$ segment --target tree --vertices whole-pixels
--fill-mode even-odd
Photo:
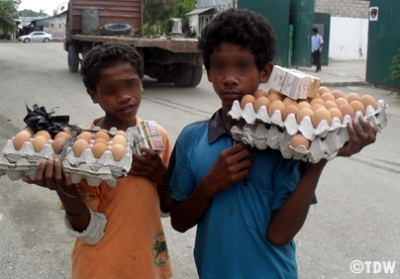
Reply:
[[[2,29],[4,33],[5,32],[11,32],[16,29],[16,25],[15,23],[12,19],[12,14],[16,12],[21,0],[0,0],[0,29]]]
[[[25,10],[21,10],[15,13],[14,18],[18,18],[19,16],[30,17],[35,17],[42,16],[44,17],[49,16],[48,14],[44,13],[44,10],[40,9],[39,12],[36,12],[30,9],[23,9]]]
[[[176,4],[177,0],[144,0],[144,21],[150,25],[154,25],[170,18],[173,13],[174,9],[174,5]]]

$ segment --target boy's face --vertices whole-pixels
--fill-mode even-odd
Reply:
[[[210,68],[207,72],[209,81],[212,82],[214,89],[222,102],[223,109],[229,110],[235,100],[240,100],[245,94],[253,94],[258,88],[260,83],[264,83],[268,81],[270,75],[272,70],[272,63],[268,63],[265,68],[261,71],[257,67],[254,55],[247,49],[242,49],[239,45],[227,43],[222,43],[218,49],[215,49],[210,57]]]
[[[88,92],[94,103],[98,103],[105,112],[107,117],[111,116],[111,117],[120,122],[128,122],[134,120],[136,116],[141,100],[142,92],[142,83],[140,78],[129,62],[124,63],[120,63],[102,70],[99,81],[96,87],[96,92],[88,90]]]

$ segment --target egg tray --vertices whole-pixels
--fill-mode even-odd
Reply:
[[[10,162],[5,158],[0,158],[0,176],[7,175],[9,179],[14,181],[17,180],[21,179],[23,176],[28,175],[30,179],[34,180],[36,175],[37,170],[39,165],[38,162],[31,162],[26,158],[20,158],[16,161],[14,163]]]
[[[273,113],[271,117],[269,117],[266,106],[260,107],[257,113],[255,111],[253,105],[249,103],[242,109],[239,101],[235,100],[229,115],[234,119],[239,120],[243,118],[247,123],[252,125],[259,121],[264,123],[276,125],[284,129],[289,135],[294,136],[300,132],[304,137],[312,141],[316,137],[325,138],[329,132],[348,127],[347,126],[353,119],[348,115],[344,116],[342,123],[337,116],[333,118],[330,127],[326,120],[322,120],[315,129],[309,116],[304,117],[300,124],[297,123],[296,117],[293,113],[288,115],[285,121],[282,120],[281,112],[278,110]],[[377,101],[377,107],[376,111],[372,106],[367,106],[365,114],[365,118],[368,119],[383,112],[386,115],[385,109],[389,106],[382,100]],[[354,118],[358,119],[362,115],[361,112],[357,112]]]
[[[306,149],[302,144],[296,148],[294,148],[290,145],[292,137],[292,135],[287,132],[287,130],[274,124],[267,124],[259,120],[254,124],[256,125],[245,124],[243,128],[240,128],[236,126],[232,127],[231,132],[234,139],[235,140],[251,146],[261,150],[268,148],[279,149],[283,157],[287,159],[292,159],[307,161],[312,163],[316,163],[322,159],[332,160],[336,155],[338,151],[342,148],[349,138],[347,127],[329,131],[323,137],[317,136],[311,142],[309,149]],[[386,111],[384,110],[379,113],[368,118],[365,119],[380,130],[386,126],[387,120]],[[360,114],[356,114],[359,116],[355,118],[356,122],[359,123]]]

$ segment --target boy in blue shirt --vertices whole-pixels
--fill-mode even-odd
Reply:
[[[227,116],[234,101],[239,100],[246,94],[254,94],[260,84],[268,81],[273,67],[272,61],[276,48],[276,39],[271,26],[265,18],[258,14],[245,10],[231,9],[217,15],[203,31],[199,43],[199,48],[202,52],[208,78],[221,101],[222,107],[209,120],[193,124],[184,128],[178,139],[170,162],[168,179],[173,198],[171,213],[171,222],[174,229],[183,232],[197,225],[197,230],[194,253],[198,273],[201,279],[216,278],[242,279],[273,278],[289,279],[298,277],[295,256],[295,247],[293,239],[304,223],[321,173],[326,163],[325,160],[309,165],[300,174],[299,161],[284,159],[278,150],[267,149],[262,151],[240,144],[234,144],[230,133],[231,127],[241,123]],[[363,120],[360,128],[353,124],[349,125],[350,141],[338,154],[342,156],[350,156],[375,140],[376,130]]]

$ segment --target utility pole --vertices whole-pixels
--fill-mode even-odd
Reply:
[[[236,8],[236,0],[232,0],[232,7],[235,8]]]

